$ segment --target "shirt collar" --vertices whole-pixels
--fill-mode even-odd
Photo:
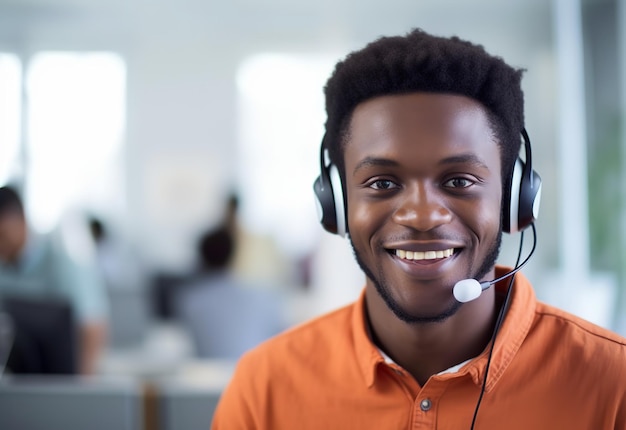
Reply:
[[[502,325],[497,336],[489,371],[489,375],[485,390],[489,391],[496,384],[519,349],[529,330],[533,320],[536,302],[535,295],[529,282],[522,273],[518,272],[515,277],[511,293],[510,304]],[[385,358],[371,340],[368,334],[367,321],[365,309],[365,290],[363,290],[353,306],[352,323],[352,331],[357,360],[367,387],[371,387],[374,383],[378,366],[385,363]],[[491,345],[490,343],[478,357],[453,367],[441,373],[449,373],[458,371],[459,375],[469,374],[476,385],[481,385]],[[510,280],[506,278],[495,285],[495,289],[500,293],[506,293]],[[497,265],[495,276],[499,277],[507,273],[511,269]]]
[[[367,387],[369,388],[374,384],[376,371],[379,365],[384,363],[384,359],[380,352],[370,339],[368,332],[368,324],[365,309],[365,290],[363,290],[358,299],[353,305],[352,326],[353,339],[356,353],[356,357]]]

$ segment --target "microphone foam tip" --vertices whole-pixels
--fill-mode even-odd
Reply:
[[[475,279],[464,279],[456,283],[453,289],[453,294],[456,300],[462,303],[465,303],[473,300],[477,298],[481,295],[482,289],[480,283]]]

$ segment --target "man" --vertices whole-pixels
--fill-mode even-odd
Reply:
[[[22,201],[17,191],[8,186],[0,187],[0,298],[4,295],[60,299],[70,303],[78,328],[78,373],[91,374],[95,372],[107,339],[107,317],[108,305],[104,282],[100,277],[92,255],[87,236],[77,238],[55,233],[44,235],[36,234],[29,228]]]
[[[415,30],[403,37],[380,38],[338,64],[325,89],[327,118],[323,149],[327,149],[331,164],[322,159],[322,174],[316,184],[324,226],[332,232],[348,233],[357,261],[366,275],[365,290],[357,302],[282,334],[243,356],[218,406],[213,423],[213,430],[262,429],[620,429],[626,428],[626,339],[536,300],[528,280],[515,269],[495,267],[503,231],[514,233],[534,223],[541,182],[530,164],[530,144],[524,129],[521,72],[485,52],[483,48],[457,38],[440,38]],[[523,136],[526,164],[518,161]]]

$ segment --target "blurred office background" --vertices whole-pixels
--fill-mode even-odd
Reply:
[[[441,35],[457,35],[481,44],[514,66],[525,68],[526,124],[533,146],[533,162],[544,181],[537,252],[524,271],[534,284],[539,297],[625,335],[626,331],[626,139],[623,132],[626,113],[626,4],[620,0],[437,0],[339,1],[235,0],[222,2],[195,0],[0,0],[0,184],[19,183],[25,193],[27,211],[35,228],[45,232],[64,222],[98,217],[115,243],[112,264],[118,280],[110,289],[112,322],[110,345],[100,367],[103,375],[175,376],[193,368],[203,381],[225,373],[204,367],[195,358],[189,337],[168,310],[173,286],[196,266],[195,243],[200,233],[220,222],[232,192],[238,195],[236,274],[286,296],[290,325],[354,300],[364,283],[346,242],[324,232],[318,223],[311,185],[318,173],[319,146],[325,118],[322,88],[335,63],[349,52],[380,36],[402,34],[417,26]],[[514,265],[520,236],[506,237],[500,263]]]

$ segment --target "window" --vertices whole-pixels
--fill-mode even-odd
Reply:
[[[28,137],[26,150],[28,163],[26,175],[26,201],[35,228],[44,231],[53,227],[65,209],[86,197],[97,185],[97,181],[102,178],[115,178],[122,170],[116,160],[122,142],[125,123],[125,63],[116,53],[41,52],[32,58],[26,78],[26,86],[29,103],[27,123]],[[117,186],[115,192],[122,192]]]
[[[291,253],[309,252],[320,232],[316,212],[312,184],[319,172],[319,151],[325,117],[323,87],[337,59],[331,56],[272,54],[254,55],[241,65],[237,78],[239,101],[240,132],[239,139],[239,169],[238,179],[242,199],[241,218],[246,228],[258,233],[272,235],[283,249]]]
[[[21,65],[18,57],[12,54],[4,53],[0,53],[0,185],[3,185],[13,180],[19,173],[19,152],[21,135],[20,131],[21,115]]]

